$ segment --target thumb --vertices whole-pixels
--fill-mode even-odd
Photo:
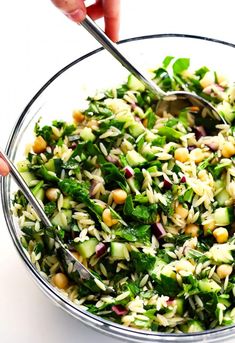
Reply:
[[[86,14],[86,8],[83,0],[51,0],[54,5],[58,8],[70,19],[78,23],[82,22],[85,18]]]

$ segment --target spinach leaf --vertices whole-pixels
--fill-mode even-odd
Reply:
[[[163,274],[161,274],[160,279],[160,280],[156,278],[155,280],[154,278],[154,287],[160,295],[163,295],[171,297],[176,297],[179,293],[181,290],[181,289],[176,279],[174,279]]]
[[[102,211],[101,207],[94,202],[89,196],[89,191],[85,185],[80,183],[74,179],[69,178],[65,178],[58,183],[59,188],[64,194],[72,197],[75,201],[84,203],[90,210],[93,214],[94,213],[100,223],[102,222],[101,216],[102,212]]]
[[[133,212],[134,208],[133,199],[132,201],[132,196],[130,195],[128,195],[125,202],[123,209],[123,211],[124,215],[129,216],[131,216]]]
[[[146,113],[147,123],[147,127],[148,129],[152,129],[154,126],[156,122],[157,118],[156,114],[155,114],[151,108],[149,108]]]
[[[188,58],[180,58],[178,59],[174,62],[174,63],[172,67],[173,69],[174,74],[176,75],[180,74],[185,70],[187,70],[190,64],[190,59]]]
[[[169,142],[170,141],[178,142],[182,136],[183,134],[183,133],[176,130],[170,127],[165,127],[167,126],[159,128],[158,133],[158,135],[163,136],[165,136],[167,141]]]
[[[150,244],[151,234],[150,225],[137,225],[139,224],[127,227],[122,227],[118,228],[115,232],[116,236],[117,236],[126,240],[130,242],[139,242],[147,244]]]
[[[148,272],[148,271],[153,269],[156,259],[154,256],[140,252],[132,251],[131,254],[131,261],[136,272]]]
[[[56,204],[56,202],[52,201],[47,203],[44,206],[44,210],[47,216],[50,217],[53,215],[57,207]]]
[[[43,126],[41,129],[38,123],[36,123],[34,130],[36,134],[36,136],[40,136],[43,137],[44,140],[49,144],[51,143],[53,139],[52,138],[52,134],[53,134],[51,126]]]
[[[155,222],[157,214],[157,204],[154,204],[146,206],[144,205],[137,205],[134,209],[131,216],[136,220],[142,223],[146,224],[150,224],[154,222]]]
[[[126,189],[127,185],[126,180],[124,175],[114,164],[110,163],[104,163],[101,167],[101,169],[105,182],[107,186],[111,186],[113,188],[115,184],[120,187],[124,189]]]
[[[166,56],[163,61],[162,64],[163,68],[167,68],[168,67],[170,63],[174,58],[173,56]]]

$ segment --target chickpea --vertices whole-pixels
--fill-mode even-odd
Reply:
[[[227,242],[228,238],[229,234],[228,236],[228,231],[227,229],[223,227],[218,227],[220,228],[216,228],[213,232],[213,235],[215,238],[218,244],[219,243],[223,243]]]
[[[206,181],[208,177],[208,175],[206,170],[202,170],[198,172],[198,178],[202,181]]]
[[[221,264],[223,265],[218,266],[216,272],[220,279],[223,279],[227,277],[225,276],[229,276],[232,273],[233,269],[234,268],[230,265],[226,264]]]
[[[191,235],[193,237],[198,237],[199,226],[196,224],[188,224],[185,228],[185,234],[187,235]]]
[[[37,154],[41,153],[45,151],[47,146],[47,143],[42,136],[37,136],[35,140],[33,146],[33,151]]]
[[[69,281],[66,275],[62,273],[59,273],[55,274],[52,278],[52,280],[56,287],[60,289],[66,289],[68,287]]]
[[[225,142],[222,148],[221,153],[223,157],[228,158],[229,158],[235,154],[235,147],[233,143],[231,142]]]
[[[188,215],[188,209],[182,206],[184,205],[180,204],[176,207],[175,212],[175,213],[181,217],[183,219],[185,219]]]
[[[189,158],[189,153],[187,148],[177,148],[174,153],[174,158],[179,161],[183,163],[187,161]]]
[[[113,199],[116,204],[124,204],[126,200],[127,196],[127,194],[124,190],[120,189],[117,189],[112,191],[112,195]]]
[[[204,234],[206,235],[208,231],[213,231],[216,227],[215,222],[216,221],[212,220],[211,221],[203,225]]]
[[[75,252],[71,252],[71,253],[75,258],[81,262],[82,262],[83,259],[81,255],[76,251]]]
[[[146,117],[143,121],[143,125],[146,129],[148,125],[148,119]]]
[[[202,149],[198,148],[195,149],[190,152],[190,157],[195,163],[199,163],[203,161],[205,157],[204,153],[203,153]]]
[[[77,110],[78,111],[74,111],[73,114],[73,118],[76,123],[81,123],[85,118],[85,117],[81,112]]]
[[[109,227],[110,227],[116,224],[118,221],[117,219],[113,219],[111,213],[110,209],[107,208],[103,211],[102,216],[103,222]]]
[[[45,193],[46,196],[49,201],[54,201],[58,200],[60,194],[60,190],[57,188],[48,188]]]

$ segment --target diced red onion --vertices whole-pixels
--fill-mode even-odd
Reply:
[[[196,139],[198,140],[202,137],[206,136],[207,134],[204,127],[202,126],[197,126],[193,128],[193,130],[195,134]]]
[[[141,122],[141,119],[137,116],[134,117],[135,121],[140,122]]]
[[[133,177],[134,175],[134,171],[130,166],[126,166],[125,168],[124,166],[124,170],[125,176],[127,179]]]
[[[152,224],[152,231],[156,238],[159,239],[163,238],[166,234],[166,232],[163,226],[160,222],[155,222],[157,223]]]
[[[75,150],[76,146],[77,148],[77,143],[76,142],[72,142],[70,146],[71,149],[74,150]]]
[[[107,248],[105,244],[101,242],[99,243],[98,244],[95,249],[96,255],[98,257],[102,256],[107,250]]]
[[[181,183],[185,183],[186,181],[186,177],[183,175],[180,181]]]
[[[118,164],[119,160],[118,157],[114,156],[112,156],[108,155],[107,157],[106,155],[106,160],[111,163],[116,164]]]
[[[204,144],[212,151],[217,151],[219,146],[218,143],[214,142],[212,142]]]
[[[89,194],[91,198],[94,197],[95,193],[94,195],[94,190],[97,184],[97,181],[93,180],[92,180],[90,185]]]
[[[208,95],[212,93],[212,92],[216,93],[225,91],[223,90],[225,89],[221,86],[217,84],[213,84],[211,85],[210,85],[207,87],[203,89],[203,93],[208,94]]]
[[[188,146],[188,148],[189,152],[195,149],[197,147],[194,145],[190,145],[192,146]]]
[[[172,183],[169,181],[165,179],[164,178],[164,182],[163,187],[168,190],[170,190],[172,187]]]
[[[175,300],[173,299],[168,299],[170,300],[166,301],[167,306],[174,306],[175,304]]]
[[[121,305],[113,305],[111,309],[112,309],[112,311],[116,313],[118,316],[126,315],[128,312],[128,310],[124,307]]]

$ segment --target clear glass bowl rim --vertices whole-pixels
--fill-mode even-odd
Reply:
[[[190,342],[194,341],[198,342],[204,340],[212,342],[227,340],[235,336],[235,325],[200,332],[185,334],[171,334],[134,329],[109,321],[78,308],[75,304],[65,298],[52,287],[39,273],[31,263],[27,257],[21,244],[15,232],[13,223],[10,219],[12,215],[10,208],[9,193],[11,177],[2,178],[1,187],[1,198],[4,215],[10,235],[17,251],[28,268],[37,284],[47,296],[51,299],[58,305],[71,315],[78,319],[86,325],[92,327],[96,330],[120,339],[121,338],[129,341],[142,342],[169,342],[178,341]],[[51,77],[32,98],[26,106],[16,122],[9,137],[5,150],[6,154],[11,158],[15,156],[12,148],[15,138],[19,132],[26,115],[32,105],[43,92],[48,87],[63,73],[83,60],[104,50],[104,48],[100,47],[76,59],[64,67]],[[169,38],[192,39],[206,41],[223,45],[235,48],[235,44],[217,39],[195,35],[172,33],[166,33],[164,34],[155,34],[133,37],[119,41],[118,44],[123,44],[136,41],[151,39]]]

